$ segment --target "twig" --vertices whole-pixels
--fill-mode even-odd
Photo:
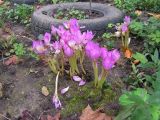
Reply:
[[[2,59],[1,58],[0,62],[3,61],[4,64],[4,60],[5,60],[12,57],[14,55],[8,56],[10,57],[3,58],[3,54],[2,57]]]
[[[8,120],[12,120],[11,119],[7,117],[2,114],[0,114],[0,116],[1,116]]]
[[[16,35],[16,37],[20,37],[25,38],[32,41],[33,39],[26,36]]]

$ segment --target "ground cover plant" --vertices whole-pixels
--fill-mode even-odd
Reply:
[[[160,48],[159,35],[160,21],[158,15],[158,1],[144,1],[114,0],[115,4],[119,7],[128,12],[120,23],[106,25],[107,30],[101,34],[89,30],[82,31],[77,19],[91,19],[84,16],[76,9],[70,9],[71,15],[64,18],[61,12],[52,17],[67,19],[68,21],[57,27],[51,25],[51,31],[46,31],[45,35],[41,35],[37,38],[30,32],[30,28],[25,29],[26,25],[30,23],[30,17],[34,9],[32,8],[40,9],[35,5],[16,5],[14,9],[9,2],[0,2],[0,88],[0,119],[39,120],[79,120],[128,120],[160,120],[160,86]],[[53,3],[70,2],[74,1],[61,0],[45,1],[41,0],[38,6],[44,5],[49,2]],[[150,17],[147,11],[156,13]],[[138,11],[136,9],[146,11]],[[13,14],[13,10],[16,12]]]

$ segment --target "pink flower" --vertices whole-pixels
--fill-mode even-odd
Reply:
[[[63,47],[65,55],[68,57],[69,57],[73,56],[74,52],[68,45],[64,45]]]
[[[62,47],[59,41],[55,41],[52,45],[54,49],[56,54],[60,53],[60,52],[62,48]]]
[[[71,19],[69,22],[70,29],[71,33],[73,33],[80,30],[79,23],[78,25],[78,20],[76,19]]]
[[[63,107],[62,106],[60,101],[57,95],[54,95],[52,99],[53,104],[54,104],[56,109]]]
[[[131,21],[131,20],[130,16],[125,16],[124,21],[125,23],[129,25]]]
[[[120,56],[120,54],[118,50],[116,49],[115,49],[111,51],[112,55],[112,57],[115,62],[119,60]]]
[[[85,31],[85,39],[88,41],[92,40],[94,36],[92,32],[93,31],[88,31],[88,29],[86,33]]]
[[[105,57],[102,62],[102,64],[104,68],[104,69],[109,70],[114,67],[114,64],[118,61],[120,57],[120,53],[115,49],[116,50],[109,51]]]
[[[56,34],[58,30],[55,26],[52,25],[51,28],[51,32],[53,35],[57,35]]]
[[[39,54],[43,54],[47,52],[46,47],[45,49],[44,45],[42,41],[33,41],[32,43],[32,47],[35,53]]]
[[[65,94],[69,89],[69,85],[68,87],[64,88],[61,90],[61,94]]]
[[[122,32],[127,32],[128,30],[128,25],[124,23],[125,24],[122,24],[121,28]]]
[[[106,55],[107,57],[108,50],[104,47],[102,47],[101,50],[101,58],[104,59],[105,59]]]
[[[90,59],[95,61],[96,60],[100,57],[101,54],[99,44],[92,41],[88,42],[85,48],[86,55],[90,58]]]
[[[46,32],[43,38],[44,40],[45,45],[49,45],[51,40],[51,34]]]
[[[106,57],[108,58],[103,59],[102,64],[105,70],[109,70],[113,68],[114,66],[114,62],[113,62],[111,57]]]

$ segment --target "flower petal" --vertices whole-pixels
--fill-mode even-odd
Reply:
[[[87,83],[83,80],[81,80],[79,84],[79,86],[82,86],[86,84]]]
[[[69,85],[68,87],[64,88],[61,90],[61,94],[65,94],[69,89]]]
[[[73,76],[73,80],[77,82],[80,82],[82,79],[78,76]]]

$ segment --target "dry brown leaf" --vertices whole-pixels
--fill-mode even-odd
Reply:
[[[158,19],[160,19],[160,14],[154,13],[147,13],[147,14],[152,16]]]
[[[82,115],[80,116],[80,120],[112,120],[112,117],[111,116],[107,116],[105,113],[101,113],[100,110],[101,109],[98,109],[95,111],[94,112],[90,106],[89,104],[82,112]]]
[[[48,91],[47,87],[43,86],[42,89],[42,93],[44,96],[48,96],[49,95],[49,91]]]
[[[47,120],[60,120],[60,112],[57,112],[59,113],[55,113],[57,114],[53,117],[49,115],[47,116]]]
[[[1,6],[4,2],[5,1],[0,0],[0,4]]]
[[[8,59],[4,64],[7,65],[16,64],[20,62],[21,60],[15,55],[14,55]]]
[[[125,57],[129,59],[132,57],[132,51],[128,49],[125,51]]]

